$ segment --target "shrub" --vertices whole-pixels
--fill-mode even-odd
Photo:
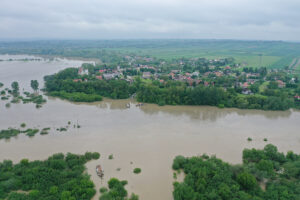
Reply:
[[[241,172],[243,173],[238,174],[237,179],[238,183],[246,190],[252,190],[257,186],[257,182],[254,176],[246,172]]]
[[[137,174],[141,173],[141,169],[139,168],[135,168],[133,171],[133,173]]]
[[[176,156],[173,162],[172,168],[174,169],[172,170],[178,170],[182,168],[184,168],[184,164],[188,161],[187,160],[184,156]]]
[[[104,193],[108,191],[109,190],[105,187],[101,187],[99,191],[101,192],[99,193]]]
[[[100,154],[98,152],[94,152],[93,154],[92,152],[92,157],[95,161],[96,160],[100,158]]]

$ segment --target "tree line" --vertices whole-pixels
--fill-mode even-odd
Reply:
[[[292,107],[295,107],[295,101],[285,92],[267,88],[263,94],[247,95],[240,94],[239,88],[224,88],[220,86],[212,84],[210,86],[206,86],[202,83],[192,86],[185,82],[167,80],[163,83],[156,80],[150,81],[144,81],[137,77],[134,82],[130,83],[125,80],[118,79],[112,80],[99,80],[92,76],[79,76],[77,68],[69,68],[52,75],[45,77],[45,89],[49,95],[57,96],[75,101],[92,101],[101,100],[100,96],[116,99],[126,99],[135,94],[138,101],[149,103],[154,103],[160,105],[204,105],[217,106],[221,108],[226,107],[234,107],[244,109],[282,110],[286,110]]]

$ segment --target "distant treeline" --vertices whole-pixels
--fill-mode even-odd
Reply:
[[[95,77],[87,76],[83,78],[78,75],[78,69],[74,68],[69,68],[59,72],[59,73],[45,77],[45,89],[49,95],[57,96],[74,101],[80,101],[87,102],[101,100],[101,96],[103,96],[115,99],[125,99],[136,93],[136,97],[138,101],[149,103],[153,103],[161,105],[206,105],[222,107],[234,107],[244,109],[282,110],[286,110],[296,106],[294,100],[285,93],[277,90],[271,91],[266,95],[242,95],[237,92],[238,88],[230,88],[226,90],[221,87],[215,86],[204,86],[203,83],[191,88],[186,82],[172,81],[168,81],[164,83],[160,83],[159,81],[148,81],[146,82],[138,78],[131,84],[124,80],[97,80]],[[82,81],[73,81],[76,79],[80,79]]]
[[[6,42],[0,42],[0,54],[27,54],[36,55],[59,56],[70,57],[97,58],[107,63],[117,61],[125,54],[148,55],[152,56],[157,54],[157,52],[164,55],[165,58],[172,57],[171,58],[188,56],[189,54],[197,52],[205,52],[209,55],[219,56],[230,55],[249,56],[253,55],[257,56],[257,52],[262,52],[262,55],[270,56],[297,57],[300,52],[300,44],[298,43],[275,41],[250,41],[228,40],[212,40],[190,39],[155,39],[151,40],[74,40],[28,41]],[[288,63],[286,62],[280,63],[285,65]]]

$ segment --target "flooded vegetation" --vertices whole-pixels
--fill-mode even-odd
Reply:
[[[224,161],[233,164],[242,163],[242,153],[244,148],[262,148],[267,144],[271,143],[278,147],[278,151],[285,153],[290,150],[300,153],[300,137],[297,131],[299,128],[300,112],[292,110],[282,111],[260,111],[256,110],[222,109],[206,106],[161,106],[150,104],[135,106],[139,103],[132,99],[118,100],[104,99],[100,102],[84,103],[71,102],[53,97],[45,97],[48,102],[39,109],[35,109],[34,104],[15,104],[8,109],[4,107],[7,101],[0,101],[0,130],[9,127],[18,127],[25,122],[27,127],[34,127],[41,130],[46,127],[53,129],[69,126],[64,135],[57,131],[50,131],[45,135],[38,134],[33,137],[27,137],[23,133],[7,140],[0,140],[0,161],[8,159],[16,163],[25,158],[32,160],[44,160],[56,153],[66,153],[83,154],[88,151],[101,153],[101,158],[97,160],[91,160],[85,164],[88,173],[95,186],[96,194],[92,199],[97,200],[100,195],[99,188],[104,187],[108,188],[107,182],[112,178],[127,180],[128,184],[124,186],[129,195],[134,192],[141,200],[160,199],[172,199],[174,176],[172,168],[173,159],[178,155],[182,155],[186,157],[201,155],[205,153],[210,156],[215,155]],[[47,60],[26,62],[22,61],[0,62],[0,81],[5,85],[9,85],[18,77],[20,89],[30,90],[30,80],[38,80],[43,88],[42,77],[47,74],[52,74],[63,68],[80,66],[82,61],[72,61],[60,59],[51,62]],[[96,174],[95,167],[100,164],[104,172],[103,180]],[[143,171],[137,175],[132,172],[137,166]],[[182,180],[182,174],[176,174],[177,181]],[[75,124],[82,128],[73,128]],[[251,138],[252,142],[248,142],[247,138]],[[113,155],[113,159],[109,159],[109,155]],[[267,138],[267,143],[263,138]]]
[[[193,199],[252,199],[263,200],[285,199],[294,200],[299,199],[299,175],[297,172],[299,168],[300,155],[294,153],[290,150],[286,155],[279,152],[276,146],[269,144],[262,149],[243,149],[243,164],[235,165],[231,165],[213,156],[210,157],[206,155],[199,156],[195,156],[188,158],[181,156],[176,156],[173,163],[173,169],[177,171],[183,171],[185,178],[183,182],[175,182],[173,194],[174,200]]]
[[[84,172],[85,169],[84,164],[93,159],[99,159],[100,155],[99,153],[86,152],[84,155],[78,155],[69,153],[65,155],[61,153],[52,155],[47,160],[39,161],[30,161],[27,159],[22,159],[18,164],[14,164],[9,160],[0,161],[1,176],[0,183],[1,188],[0,193],[0,198],[3,199],[19,200],[24,199],[32,200],[43,199],[91,199],[96,193],[93,182],[90,179],[89,175]]]

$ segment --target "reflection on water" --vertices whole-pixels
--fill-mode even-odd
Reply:
[[[136,103],[133,99],[121,100],[104,99],[104,101],[92,103],[73,103],[48,96],[48,102],[40,109],[36,109],[33,104],[13,104],[9,109],[5,108],[6,101],[0,101],[0,129],[11,127],[19,127],[24,121],[28,127],[51,127],[50,133],[44,136],[38,135],[32,138],[20,135],[7,141],[0,139],[0,160],[9,159],[17,162],[23,158],[36,159],[44,159],[55,153],[62,152],[83,153],[87,151],[96,151],[101,153],[101,159],[87,163],[88,172],[96,185],[97,196],[99,188],[105,184],[110,177],[115,177],[128,180],[129,184],[126,189],[139,195],[141,200],[150,200],[155,199],[159,200],[172,199],[172,189],[173,175],[171,170],[172,160],[178,154],[187,156],[198,155],[205,153],[212,154],[229,162],[236,163],[241,162],[243,148],[262,148],[265,144],[263,138],[276,145],[280,151],[292,150],[298,153],[300,152],[300,137],[298,133],[299,128],[300,112],[296,111],[286,111],[282,112],[232,109],[222,109],[206,106],[160,106],[149,104],[139,107],[135,107]],[[0,82],[4,81],[9,83],[13,80],[19,80],[23,83],[29,84],[28,80],[35,79],[46,74],[51,74],[64,67],[74,67],[78,65],[78,61],[58,62],[0,62]],[[54,129],[67,125],[68,120],[75,124],[79,123],[82,128],[78,129],[71,128],[66,132],[58,132]],[[95,171],[95,166],[100,163],[105,172],[104,181],[100,180]],[[132,171],[135,167],[140,167],[143,172],[136,176]],[[110,154],[115,155],[113,160],[107,159]],[[254,138],[252,142],[247,141],[248,137]],[[130,108],[125,107],[130,102]],[[116,168],[122,168],[118,172]]]
[[[145,104],[142,106],[135,106],[139,103],[133,99],[116,100],[110,99],[105,98],[104,101],[90,103],[68,102],[75,105],[88,105],[97,107],[102,109],[119,110],[135,109],[135,107],[139,108],[142,111],[146,114],[151,115],[156,115],[162,113],[171,115],[179,117],[182,116],[186,116],[193,120],[210,121],[214,122],[220,118],[224,118],[226,115],[235,114],[242,116],[262,116],[268,119],[272,119],[289,118],[293,112],[299,112],[298,110],[276,111],[251,110],[245,110],[233,108],[228,108],[220,109],[216,107],[208,106],[160,106],[153,104]],[[57,98],[54,97],[47,97],[52,100]],[[130,104],[130,109],[125,105]]]

